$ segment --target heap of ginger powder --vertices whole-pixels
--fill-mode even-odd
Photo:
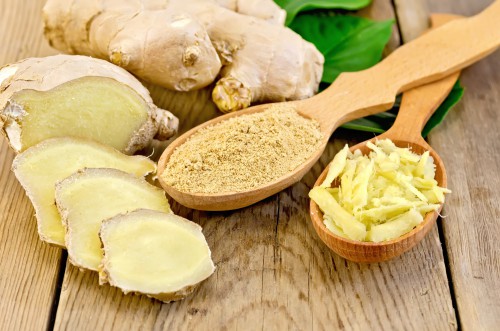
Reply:
[[[234,117],[211,126],[201,129],[175,150],[170,157],[162,176],[166,183],[180,191],[192,193],[214,193],[237,192],[253,189],[269,183],[292,171],[309,158],[320,147],[322,138],[319,123],[299,115],[293,107],[281,104],[271,106],[262,112]]]

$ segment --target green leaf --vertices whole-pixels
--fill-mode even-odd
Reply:
[[[429,132],[443,121],[450,109],[460,101],[464,93],[464,89],[459,79],[455,84],[447,98],[442,103],[431,117],[425,126],[422,132],[422,136],[425,137],[429,134]]]
[[[369,132],[377,133],[379,134],[384,132],[391,127],[394,122],[396,116],[393,112],[393,110],[389,111],[376,114],[362,118],[351,121],[341,126],[343,128],[353,130]]]
[[[393,20],[378,22],[363,18],[352,16],[339,16],[323,12],[302,13],[293,20],[289,27],[298,33],[305,39],[313,43],[325,57],[324,71],[320,90],[325,88],[338,77],[339,73],[364,70],[374,65],[380,61],[384,49],[392,33]],[[343,125],[342,128],[377,133],[384,133],[393,123],[400,105],[400,97],[399,95],[393,110],[352,121]],[[464,91],[458,80],[448,96],[432,116],[423,130],[422,134],[425,138],[431,130],[442,122],[449,110],[462,98]],[[299,10],[319,8],[338,8],[334,4],[339,2],[352,3],[357,1],[338,1],[332,0],[319,1],[311,0],[307,1],[275,0],[279,4],[292,9],[298,4],[309,3],[312,7],[302,6]],[[333,7],[321,7],[316,4],[329,2]]]
[[[381,134],[382,133],[386,131],[387,129],[384,125],[368,117],[357,119],[340,126],[342,127],[342,128],[359,131],[363,131],[377,133]]]
[[[275,0],[276,3],[287,12],[286,23],[287,27],[292,22],[298,13],[303,11],[317,9],[334,9],[357,10],[362,8],[370,4],[372,0]]]
[[[370,67],[379,62],[382,56],[382,53],[392,33],[393,20],[383,21],[379,22],[364,18],[344,15],[340,16],[335,16],[315,13],[313,14],[302,14],[297,16],[290,26],[290,28],[298,33],[305,39],[313,43],[325,57],[324,71],[322,81],[328,83],[332,83],[340,73],[345,72],[359,71]]]

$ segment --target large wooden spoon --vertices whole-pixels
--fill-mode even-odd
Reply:
[[[436,173],[435,178],[440,187],[447,187],[447,179],[445,167],[440,157],[422,137],[421,132],[428,120],[449,93],[460,74],[456,73],[442,80],[404,92],[398,115],[394,124],[389,130],[379,136],[351,147],[351,152],[360,149],[365,155],[371,150],[365,145],[369,142],[373,142],[378,139],[390,139],[399,147],[408,147],[417,154],[422,154],[428,150],[433,158],[436,166]],[[311,199],[310,206],[310,215],[315,229],[322,241],[335,252],[345,258],[357,262],[381,262],[398,256],[415,246],[427,234],[434,224],[442,207],[438,210],[427,214],[422,222],[410,232],[398,238],[389,241],[378,243],[353,241],[336,235],[327,229],[323,222],[323,215],[317,204]],[[326,177],[329,167],[326,168],[316,181],[315,186],[320,185]]]
[[[204,210],[230,210],[247,206],[266,198],[299,181],[320,157],[331,135],[336,128],[350,120],[373,114],[389,109],[393,104],[397,94],[415,87],[441,79],[475,62],[493,52],[500,45],[500,0],[497,0],[481,13],[469,18],[457,19],[431,31],[419,38],[400,47],[380,63],[369,69],[359,72],[343,74],[325,91],[309,99],[291,102],[301,115],[317,120],[320,124],[323,135],[322,143],[315,153],[300,166],[286,175],[264,186],[241,192],[223,192],[216,194],[182,192],[162,181],[163,172],[173,151],[201,128],[218,123],[232,117],[264,111],[268,106],[262,105],[216,118],[192,129],[179,137],[165,150],[159,161],[158,171],[160,183],[170,196],[187,207]]]

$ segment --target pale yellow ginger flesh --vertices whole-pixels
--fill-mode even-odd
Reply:
[[[410,149],[397,147],[391,140],[387,139],[366,144],[372,151],[367,155],[363,155],[359,149],[352,154],[347,145],[334,157],[324,182],[319,186],[312,189],[309,194],[312,200],[316,202],[324,214],[324,224],[335,235],[358,241],[382,242],[397,238],[409,232],[422,222],[427,213],[436,211],[444,202],[444,193],[451,193],[448,189],[440,187],[435,179],[435,168],[434,161],[428,151],[421,155],[413,153]],[[334,182],[340,184],[336,187],[331,187]]]
[[[110,78],[98,77],[84,77],[63,84],[49,91],[23,90],[13,95],[10,102],[22,107],[26,113],[18,123],[21,131],[21,145],[25,147],[32,146],[48,138],[70,136],[92,139],[115,148],[121,151],[125,151],[132,137],[147,122],[149,109],[147,104],[133,89]]]
[[[207,278],[214,272],[215,268],[211,258],[211,253],[200,226],[183,218],[172,214],[142,209],[123,215],[119,215],[103,222],[100,232],[100,236],[103,246],[104,258],[99,268],[100,283],[108,283],[121,289],[126,293],[131,292],[142,293],[166,302],[180,299],[192,292],[196,285]]]
[[[143,179],[119,170],[106,168],[95,169],[91,168],[82,170],[63,180],[56,185],[56,191],[55,195],[57,207],[60,213],[66,232],[65,240],[69,258],[72,264],[79,267],[96,271],[103,257],[101,249],[101,243],[99,237],[99,232],[102,221],[117,215],[140,209],[150,209],[167,213],[171,211],[163,190],[152,185]]]
[[[53,138],[42,142],[17,155],[13,162],[12,169],[20,183],[24,188],[35,209],[38,226],[38,231],[41,239],[49,243],[64,247],[65,243],[64,237],[65,233],[55,202],[55,186],[57,182],[84,168],[115,168],[133,174],[139,178],[155,171],[156,167],[154,162],[143,156],[127,156],[108,146],[87,140],[75,138]]]
[[[111,146],[127,154],[133,154],[137,151],[149,146],[153,140],[167,140],[177,132],[178,119],[168,111],[157,107],[153,102],[148,90],[130,73],[106,61],[83,56],[56,55],[42,58],[29,58],[0,68],[0,132],[5,135],[15,152],[21,152],[45,139],[68,136],[91,139]]]

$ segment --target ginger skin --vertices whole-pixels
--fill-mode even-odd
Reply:
[[[66,53],[90,55],[111,61],[149,82],[177,91],[187,91],[202,88],[218,80],[212,96],[219,109],[225,112],[237,110],[256,102],[271,102],[302,99],[311,96],[317,91],[323,68],[324,57],[314,46],[289,29],[283,26],[284,12],[270,0],[145,0],[141,1],[125,0],[99,0],[79,1],[49,0],[44,8],[45,35],[53,47]]]

